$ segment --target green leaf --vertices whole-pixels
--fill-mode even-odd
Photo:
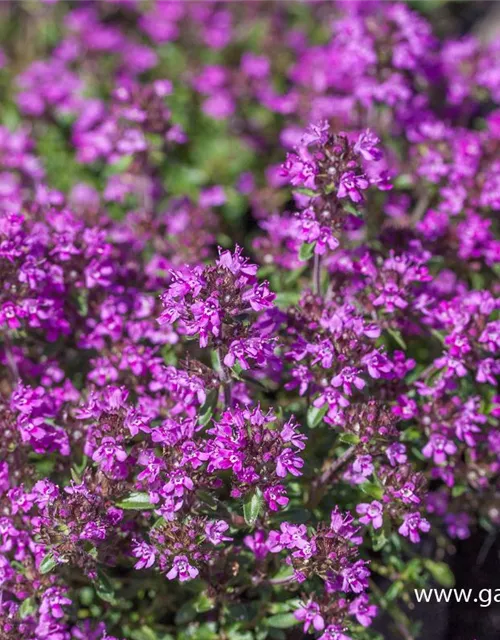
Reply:
[[[144,492],[132,492],[128,497],[121,501],[116,504],[116,506],[122,509],[131,510],[147,510],[154,509],[154,505],[150,501],[148,493]]]
[[[326,402],[321,408],[319,408],[312,406],[308,408],[307,415],[307,424],[309,428],[313,429],[317,427],[321,423],[329,408],[329,406]]]
[[[83,587],[78,591],[79,598],[82,604],[86,607],[90,607],[94,601],[94,594],[95,596],[94,590],[90,587]]]
[[[19,609],[19,615],[21,619],[24,619],[31,615],[35,612],[37,607],[36,604],[36,600],[34,596],[26,599],[21,605]]]
[[[430,328],[430,332],[443,346],[445,343],[445,338],[444,336],[441,332],[434,328]]]
[[[42,574],[46,574],[53,570],[56,567],[58,563],[54,557],[52,552],[48,552],[42,560],[39,567],[39,572]]]
[[[393,601],[405,590],[405,586],[404,582],[398,580],[393,582],[386,592],[384,597],[389,601]]]
[[[422,570],[422,560],[419,558],[414,558],[409,561],[404,569],[401,573],[401,577],[405,580],[415,581],[419,580]]]
[[[389,334],[393,339],[402,349],[406,351],[407,347],[405,342],[402,336],[400,331],[391,328],[387,328],[387,331]]]
[[[245,521],[249,527],[253,527],[257,520],[261,511],[263,504],[263,500],[262,493],[260,489],[256,489],[250,496],[244,504],[243,508],[243,512]]]
[[[360,439],[358,435],[351,433],[344,433],[339,437],[340,442],[352,445],[357,445],[360,441]]]
[[[293,286],[303,274],[307,270],[307,265],[303,265],[295,269],[288,273],[284,279],[284,283],[286,288]]]
[[[411,188],[413,184],[413,180],[411,175],[407,174],[400,174],[393,179],[393,184],[396,189],[406,189]]]
[[[213,598],[211,598],[203,591],[194,601],[194,607],[197,613],[203,613],[209,611],[213,609],[215,605]]]
[[[202,426],[206,426],[210,421],[214,413],[217,404],[218,398],[218,389],[211,389],[207,395],[205,402],[201,408],[200,413],[198,417],[198,423]]]
[[[294,574],[294,570],[292,566],[287,564],[283,564],[278,571],[271,580],[274,582],[279,582],[286,579],[290,577]]]
[[[135,640],[160,640],[160,639],[156,632],[150,627],[146,625],[142,625],[140,629],[136,629],[132,631],[131,637]],[[162,640],[164,640],[164,636]]]
[[[446,587],[453,587],[455,583],[455,578],[453,573],[450,568],[446,563],[442,562],[435,561],[430,559],[425,559],[424,564],[425,568],[430,572],[432,576],[441,586]]]
[[[80,289],[77,294],[77,298],[78,310],[81,316],[86,317],[88,314],[88,292]]]
[[[114,604],[115,602],[115,596],[113,587],[110,580],[106,574],[102,570],[98,570],[97,579],[95,584],[96,588],[96,592],[99,598],[109,603]]]
[[[74,464],[74,468],[78,476],[82,477],[84,472],[87,467],[88,461],[88,457],[85,455],[83,455],[81,460],[79,464]]]
[[[467,486],[463,485],[455,485],[452,489],[452,496],[454,497],[458,497],[460,496],[467,491]]]
[[[175,615],[175,622],[177,626],[182,626],[190,622],[196,618],[197,613],[194,604],[193,600],[190,600],[183,605],[182,605]]]
[[[125,172],[131,165],[133,160],[133,156],[127,155],[120,158],[115,162],[110,165],[107,165],[106,170],[106,175],[112,175],[121,174]]]
[[[207,491],[201,490],[196,491],[196,495],[199,499],[201,501],[206,505],[215,511],[219,505],[218,501],[214,498],[213,494]]]
[[[384,492],[383,488],[377,484],[369,482],[366,482],[362,484],[361,483],[360,487],[364,493],[378,500],[382,499]]]
[[[280,292],[276,294],[275,301],[276,305],[280,308],[285,308],[297,305],[300,299],[300,292]]]
[[[300,187],[302,188],[294,189],[295,194],[296,193],[297,193],[311,197],[316,197],[320,195],[320,193],[310,189]]]
[[[71,475],[72,479],[77,485],[81,484],[82,480],[82,479],[78,474],[74,468],[72,467],[70,470]]]
[[[343,209],[349,213],[357,217],[362,217],[363,213],[356,208],[353,204],[349,202],[345,202],[344,204],[343,202]]]
[[[384,522],[384,526],[380,529],[376,530],[372,528],[370,532],[372,541],[372,547],[375,552],[379,551],[387,544],[388,540],[386,533],[386,527]]]
[[[313,256],[316,243],[315,242],[313,243],[303,243],[300,248],[299,253],[299,259],[302,261],[307,261]]]
[[[402,442],[414,442],[419,440],[422,436],[422,432],[416,427],[410,426],[402,432],[401,437]]]
[[[414,446],[410,448],[412,452],[415,457],[423,462],[424,462],[427,460],[423,454],[422,453],[420,449]]]
[[[289,628],[296,625],[300,623],[293,613],[284,613],[280,614],[274,615],[266,619],[266,625],[273,628],[284,629]]]
[[[309,510],[304,508],[298,507],[293,507],[283,511],[279,511],[272,513],[271,517],[272,521],[278,523],[286,521],[297,523],[306,523],[310,521],[311,514]]]

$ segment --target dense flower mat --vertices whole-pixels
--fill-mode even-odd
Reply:
[[[22,640],[172,640],[274,640],[312,636],[326,640],[383,638],[370,627],[383,609],[405,639],[419,631],[405,611],[412,589],[436,581],[447,587],[454,582],[446,561],[456,539],[465,539],[476,526],[491,531],[500,524],[500,398],[496,393],[500,328],[498,212],[500,201],[500,42],[481,45],[470,36],[454,40],[406,5],[389,2],[190,2],[99,0],[92,2],[4,2],[0,8],[0,119],[0,638]]]

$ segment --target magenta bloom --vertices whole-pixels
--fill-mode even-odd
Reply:
[[[420,542],[420,537],[419,532],[427,533],[430,529],[430,523],[417,512],[404,515],[404,520],[398,530],[398,531],[402,536],[410,538],[411,542],[416,543]]]
[[[101,444],[92,455],[92,459],[96,462],[101,463],[101,466],[105,469],[110,469],[113,465],[115,461],[121,462],[125,461],[127,457],[127,453],[121,446],[117,444],[114,438],[108,437],[102,439]]]
[[[355,616],[358,622],[365,627],[369,627],[372,623],[373,619],[377,614],[378,609],[376,605],[370,604],[367,595],[361,595],[351,602],[349,606],[349,613]]]
[[[358,375],[361,372],[357,369],[352,367],[346,367],[337,375],[333,377],[331,382],[334,387],[341,387],[346,395],[350,395],[353,393],[352,386],[359,390],[363,389],[367,383]]]
[[[285,449],[278,457],[276,461],[276,473],[278,477],[283,478],[289,473],[295,476],[301,476],[301,469],[304,463],[303,460],[290,449]]]
[[[304,623],[303,629],[306,634],[312,626],[316,632],[323,630],[325,625],[319,605],[312,601],[310,601],[302,607],[294,612],[295,617],[299,620]]]
[[[379,138],[368,129],[360,135],[354,146],[354,151],[360,154],[367,161],[379,161],[382,157],[382,153],[377,146],[380,142]]]
[[[43,6],[18,16],[51,29],[29,29],[30,47],[18,41],[24,29],[8,28],[9,11],[0,11],[4,50],[0,49],[0,321],[0,637],[43,640],[111,640],[117,621],[115,598],[124,634],[219,635],[309,636],[322,640],[353,640],[378,635],[368,630],[377,613],[370,570],[382,554],[388,577],[401,574],[408,539],[418,563],[422,534],[445,549],[449,539],[465,541],[479,522],[493,532],[500,523],[495,497],[500,478],[500,331],[498,269],[500,262],[500,42],[442,29],[432,12],[413,11],[406,2],[334,2],[280,3],[117,0],[82,2],[40,1]],[[386,530],[397,530],[401,544],[380,550]],[[105,600],[97,613],[87,600],[91,591]],[[413,631],[403,617],[397,621],[402,637]],[[255,608],[256,620],[241,614]]]
[[[289,498],[287,496],[285,487],[281,485],[276,485],[270,488],[266,488],[263,493],[265,499],[271,511],[277,511],[281,509],[286,507],[289,502]]]
[[[362,190],[366,190],[369,186],[369,182],[364,175],[355,175],[353,171],[348,171],[341,176],[337,194],[339,198],[349,197],[353,202],[358,203],[363,200]]]
[[[440,434],[432,434],[428,442],[421,451],[426,458],[432,458],[436,464],[444,464],[447,459],[447,455],[453,455],[458,450],[455,444],[444,436]]]
[[[381,354],[377,349],[364,356],[362,360],[363,364],[365,365],[370,376],[375,379],[379,379],[384,376],[387,376],[392,370],[392,365],[384,354]]]
[[[195,567],[190,564],[188,559],[185,555],[181,555],[174,558],[173,565],[169,572],[165,576],[170,580],[174,580],[172,579],[178,578],[181,582],[190,580],[195,578],[199,575],[199,570]]]
[[[400,464],[405,464],[408,458],[406,452],[406,448],[404,444],[400,443],[394,443],[388,447],[386,451],[387,456],[392,467]]]
[[[133,548],[132,552],[134,557],[139,558],[137,562],[134,566],[135,569],[150,568],[154,564],[155,560],[156,552],[154,548],[145,542],[137,542]]]
[[[370,576],[370,572],[364,560],[358,560],[351,566],[349,566],[342,570],[341,574],[342,582],[342,590],[346,592],[360,593],[366,589],[368,585],[368,577]]]
[[[223,534],[229,529],[229,525],[223,520],[218,521],[214,521],[207,523],[205,527],[205,531],[207,538],[212,544],[216,545],[221,543],[224,541],[229,541],[233,539]]]
[[[370,503],[362,503],[357,505],[356,510],[358,514],[362,515],[360,522],[367,525],[372,524],[374,529],[378,529],[382,527],[383,523],[383,505],[378,501],[375,500]]]

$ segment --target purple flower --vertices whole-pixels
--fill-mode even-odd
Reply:
[[[190,564],[188,559],[186,555],[181,555],[174,558],[172,567],[166,575],[166,577],[170,580],[177,578],[182,582],[196,578],[199,574],[199,570],[191,565]]]
[[[366,385],[365,381],[358,375],[361,372],[357,369],[352,367],[345,367],[340,373],[332,378],[331,383],[334,387],[338,387],[342,386],[343,390],[346,395],[352,395],[352,384],[359,390],[363,389]]]
[[[404,444],[400,443],[394,443],[388,447],[386,451],[387,456],[391,465],[396,466],[399,464],[405,464],[408,458],[406,452],[406,448]]]
[[[176,497],[182,497],[186,491],[192,491],[194,488],[194,484],[190,477],[180,470],[178,470],[173,472],[168,481],[162,488],[162,493],[166,496],[172,495]]]
[[[309,545],[309,539],[307,533],[307,528],[303,525],[295,525],[285,522],[280,525],[280,531],[271,531],[269,535],[268,544],[270,551],[274,553],[277,553],[285,548],[290,549],[301,549]]]
[[[296,424],[293,419],[289,419],[287,423],[285,423],[281,432],[281,438],[285,443],[289,443],[295,447],[296,449],[303,450],[306,446],[305,442],[308,438],[303,434],[298,432],[299,425]]]
[[[299,148],[296,153],[288,154],[285,162],[282,166],[282,175],[286,176],[292,185],[298,187],[303,187],[314,190],[316,187],[315,179],[318,172],[317,166],[304,148]]]
[[[241,63],[241,68],[244,73],[251,78],[260,79],[262,80],[268,76],[270,71],[270,62],[267,56],[259,56],[249,52],[242,54]]]
[[[360,154],[366,161],[379,161],[382,157],[382,153],[377,147],[380,141],[379,138],[368,129],[365,132],[361,133],[354,145],[354,151]]]
[[[383,523],[383,504],[375,500],[370,503],[361,503],[357,505],[356,510],[358,514],[363,515],[359,520],[365,525],[372,524],[374,529],[378,529],[382,527]]]
[[[382,376],[386,376],[391,373],[393,367],[385,355],[376,350],[374,350],[362,358],[362,363],[365,365],[370,376],[375,379],[380,379]]]
[[[398,530],[398,531],[402,536],[410,538],[411,542],[418,543],[420,539],[419,531],[426,533],[430,530],[430,523],[417,512],[404,515],[404,520]]]
[[[141,542],[136,542],[133,548],[132,552],[134,556],[139,559],[135,565],[134,564],[135,569],[140,569],[149,568],[155,563],[156,552],[155,548],[143,541]]]
[[[357,474],[359,474],[364,477],[370,476],[373,472],[374,468],[371,456],[367,455],[357,456],[352,466],[353,471]]]
[[[457,448],[455,444],[444,436],[440,434],[432,434],[428,442],[421,451],[426,458],[433,458],[435,464],[442,464],[446,463],[447,455],[452,455],[457,452]]]
[[[320,608],[318,604],[311,600],[295,611],[294,616],[300,621],[304,623],[303,630],[306,634],[312,625],[315,631],[322,631],[325,625],[323,617],[322,617]]]
[[[368,588],[368,577],[370,576],[370,572],[364,560],[358,560],[351,566],[346,567],[341,571],[342,585],[342,591],[349,592],[360,593]]]
[[[353,202],[358,203],[363,201],[362,190],[366,190],[369,186],[369,182],[365,175],[357,175],[352,171],[347,171],[341,176],[337,192],[337,196],[340,198],[349,197]]]
[[[289,502],[289,498],[287,497],[286,488],[282,485],[276,485],[269,488],[264,489],[263,496],[271,511],[278,511],[281,509],[286,507]]]
[[[500,363],[492,358],[486,358],[478,363],[478,369],[476,375],[476,380],[479,382],[486,384],[487,383],[496,386],[496,380],[495,376],[500,373]]]
[[[394,496],[401,499],[405,504],[419,504],[421,501],[419,497],[415,493],[415,486],[413,482],[406,482],[401,489],[394,492]]]
[[[278,477],[283,478],[289,473],[294,476],[299,476],[303,473],[301,470],[304,464],[303,460],[290,449],[286,449],[281,453],[280,453],[276,460],[276,473]]]
[[[303,136],[301,140],[301,144],[305,146],[314,145],[322,146],[327,142],[329,130],[330,129],[329,125],[327,121],[323,121],[316,124],[310,124],[306,132]]]
[[[353,640],[350,636],[345,635],[342,628],[337,625],[329,625],[321,636],[319,636],[318,640]]]
[[[212,544],[216,545],[221,543],[224,541],[229,541],[233,539],[222,534],[229,529],[229,525],[223,520],[218,521],[212,521],[207,523],[205,527],[205,533],[208,539]]]
[[[95,522],[91,521],[86,524],[83,529],[80,535],[80,539],[85,540],[91,540],[95,542],[105,540],[107,535],[107,528],[105,524],[101,522]]]
[[[101,445],[96,449],[92,455],[92,460],[100,464],[105,471],[111,470],[115,462],[115,461],[124,462],[127,457],[126,451],[118,444],[114,438],[110,437],[106,437],[101,440]]]
[[[404,309],[408,306],[408,302],[405,300],[399,287],[394,281],[387,281],[379,295],[373,300],[373,304],[377,306],[384,306],[387,311],[391,313],[397,309]]]
[[[448,513],[445,517],[446,528],[450,537],[462,540],[467,539],[470,535],[470,531],[469,527],[470,523],[470,516],[466,513]]]
[[[201,191],[199,199],[200,205],[203,207],[208,207],[221,206],[226,202],[226,198],[223,187],[217,185]]]
[[[254,554],[257,559],[261,559],[265,557],[269,553],[269,549],[266,540],[267,537],[264,531],[257,531],[252,535],[248,535],[244,537],[243,541],[246,547],[248,547]]]
[[[349,613],[355,616],[360,625],[368,628],[372,623],[373,619],[377,614],[378,609],[377,606],[370,604],[366,595],[361,595],[352,601],[349,606]]]

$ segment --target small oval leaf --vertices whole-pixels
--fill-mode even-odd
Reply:
[[[316,243],[315,242],[313,243],[303,243],[300,248],[299,253],[299,259],[302,261],[307,261],[313,256]]]
[[[132,492],[128,497],[121,501],[116,504],[119,508],[130,510],[147,510],[154,509],[154,505],[150,501],[148,493],[144,492]]]
[[[360,485],[363,492],[377,500],[381,500],[384,494],[384,491],[382,487],[374,483],[366,482]]]
[[[39,571],[42,575],[50,572],[56,567],[58,563],[51,552],[48,552],[42,560],[39,567]]]
[[[444,587],[453,587],[455,583],[455,578],[453,573],[450,568],[445,562],[441,562],[428,559],[424,559],[424,565],[425,567],[436,581],[437,582]]]
[[[256,489],[247,500],[244,504],[243,511],[245,521],[249,527],[253,527],[258,519],[263,503],[262,492],[258,489]]]
[[[310,429],[314,429],[321,423],[329,408],[329,406],[326,402],[321,408],[319,408],[312,406],[308,408],[307,415],[307,424]]]
[[[114,590],[110,580],[106,574],[102,570],[98,570],[96,584],[96,592],[99,598],[111,604],[115,604],[115,599]]]
[[[33,614],[36,610],[36,601],[34,595],[32,597],[25,599],[21,605],[19,609],[19,615],[22,620]]]
[[[277,614],[272,616],[266,620],[266,625],[273,628],[284,629],[289,628],[296,625],[300,622],[293,613],[283,613],[281,614]]]

